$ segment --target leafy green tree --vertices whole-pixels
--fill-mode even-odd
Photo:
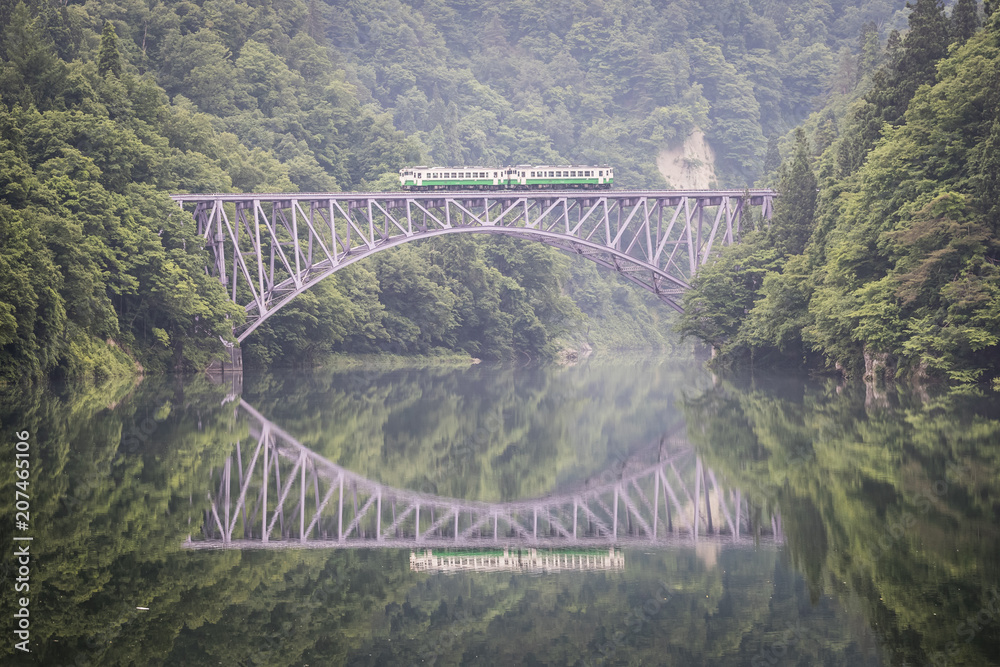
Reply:
[[[715,260],[700,268],[693,279],[691,288],[684,296],[684,311],[678,322],[678,330],[684,337],[694,337],[724,353],[736,353],[739,346],[737,335],[741,326],[757,299],[765,276],[780,265],[778,252],[768,240],[769,233],[764,231],[752,231],[738,244],[726,247]]]
[[[790,356],[798,363],[806,362],[807,349],[803,346],[802,331],[812,322],[808,308],[812,292],[812,276],[806,255],[795,255],[786,261],[781,272],[773,271],[767,273],[763,278],[760,291],[760,298],[756,301],[739,329],[738,338],[741,343],[755,352],[764,351],[772,348]]]

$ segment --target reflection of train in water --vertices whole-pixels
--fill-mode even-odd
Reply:
[[[569,548],[545,549],[526,548],[468,549],[422,549],[410,552],[410,570],[415,571],[433,571],[452,572],[473,570],[478,571],[534,571],[551,572],[569,570],[624,570],[624,555],[620,548],[611,547],[604,549]]]
[[[608,166],[574,166],[521,165],[502,167],[438,167],[416,166],[399,170],[401,189],[414,191],[435,190],[574,189],[607,189],[613,186],[613,168]]]

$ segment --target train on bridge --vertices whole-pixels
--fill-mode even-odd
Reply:
[[[606,165],[600,166],[570,165],[557,166],[543,165],[520,165],[500,167],[438,167],[418,166],[401,169],[399,173],[401,188],[406,191],[470,190],[611,189],[614,179],[614,168]]]

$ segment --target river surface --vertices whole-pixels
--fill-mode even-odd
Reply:
[[[84,390],[54,387],[0,394],[0,424],[3,430],[2,607],[5,629],[0,656],[3,665],[600,665],[1000,665],[1000,401],[976,391],[902,393],[790,377],[716,379],[695,363],[643,358],[597,358],[572,367],[288,371],[214,383],[204,376],[147,379],[136,385]],[[16,487],[14,432],[29,431],[29,486]],[[21,574],[14,549],[31,550],[26,592],[12,591]],[[19,652],[15,613],[28,609],[28,653]],[[15,491],[28,489],[29,525],[17,525]]]

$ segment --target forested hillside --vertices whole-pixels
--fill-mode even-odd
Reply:
[[[206,260],[189,220],[172,208],[165,194],[180,191],[311,191],[392,188],[395,171],[408,163],[613,163],[623,187],[664,186],[655,158],[697,129],[705,133],[718,158],[719,185],[744,186],[761,176],[768,139],[785,133],[819,107],[830,91],[849,89],[871,63],[871,43],[905,21],[903,3],[886,0],[823,3],[595,2],[370,2],[179,0],[65,2],[33,0],[0,6],[0,192],[0,373],[8,380],[58,372],[71,378],[127,373],[134,359],[151,369],[203,367],[240,316],[201,269]],[[426,352],[443,346],[487,358],[550,356],[559,340],[615,346],[668,345],[670,317],[660,306],[615,279],[546,248],[507,241],[434,241],[382,255],[336,275],[268,322],[244,347],[248,364],[302,363],[332,351]]]
[[[870,54],[882,64],[850,90],[833,97],[796,137],[785,166],[775,178],[782,193],[769,228],[756,231],[698,276],[685,302],[682,330],[711,344],[730,362],[780,360],[836,369],[882,381],[898,375],[954,382],[997,381],[1000,364],[1000,151],[1000,19],[993,3],[986,4],[986,25],[980,28],[981,8],[973,0],[961,0],[947,14],[937,0],[917,0],[905,36],[892,33],[880,55],[872,35]]]

